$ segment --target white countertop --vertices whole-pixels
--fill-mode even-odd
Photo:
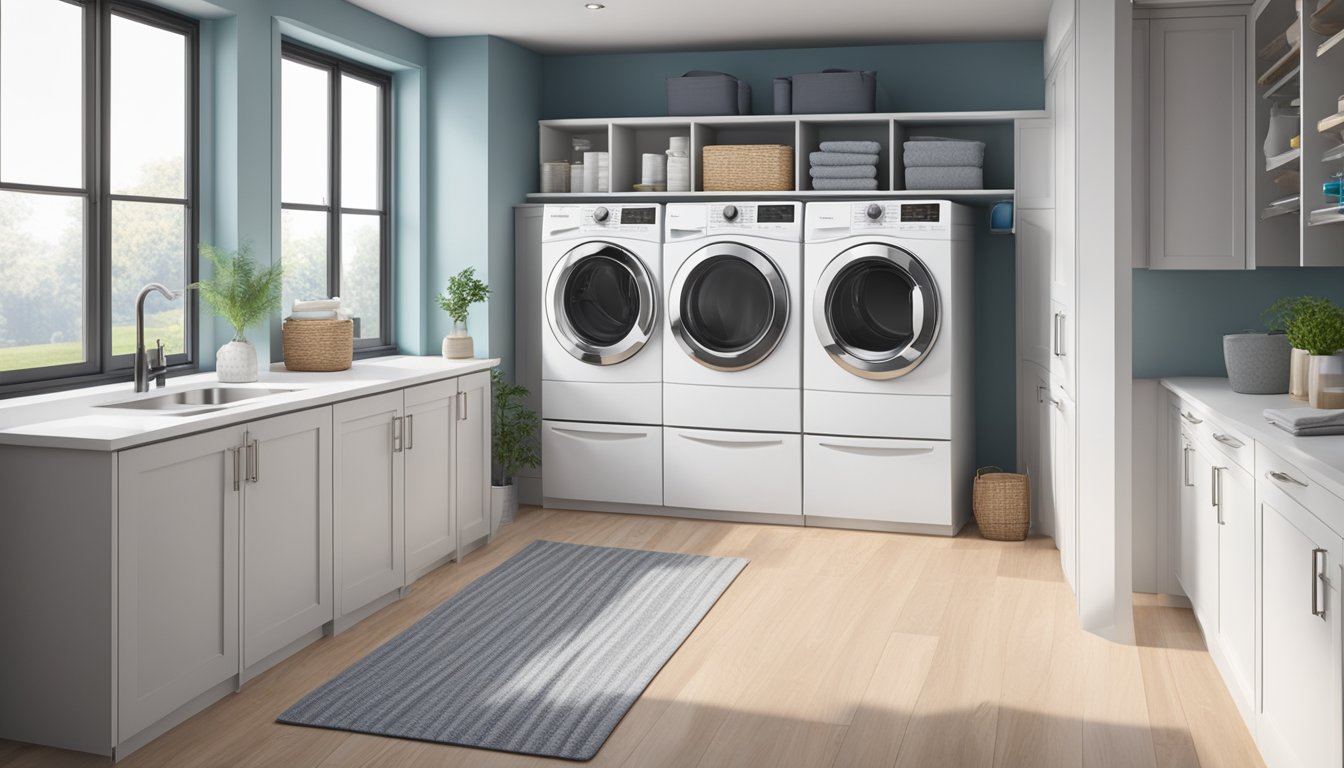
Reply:
[[[1226,378],[1175,378],[1161,380],[1163,386],[1183,398],[1199,404],[1219,418],[1299,467],[1316,481],[1337,496],[1344,498],[1344,436],[1324,436],[1296,437],[1266,421],[1262,413],[1267,408],[1281,409],[1307,407],[1305,403],[1293,400],[1286,395],[1247,395],[1233,392]]]
[[[135,394],[128,382],[0,401],[0,445],[114,451],[285,413],[488,370],[500,364],[498,359],[447,360],[441,357],[389,356],[356,361],[349,370],[331,373],[304,373],[287,371],[281,363],[261,373],[256,383],[221,385],[227,387],[292,389],[296,391],[241,401],[230,405],[176,415],[152,411],[99,407],[111,403],[151,398],[179,391],[220,385],[214,372],[171,378],[165,388],[152,388],[149,393]]]

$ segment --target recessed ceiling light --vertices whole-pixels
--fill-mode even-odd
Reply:
[[[585,6],[586,9],[595,11],[604,9],[606,6],[602,4],[598,3],[586,3]]]

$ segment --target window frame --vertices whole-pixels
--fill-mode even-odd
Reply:
[[[392,148],[393,142],[392,75],[302,44],[284,36],[281,45],[281,58],[328,72],[327,156],[327,205],[286,203],[281,193],[279,209],[327,213],[327,282],[329,295],[341,295],[341,219],[344,214],[379,216],[380,247],[379,252],[379,337],[353,340],[356,358],[395,352],[393,327],[392,252]],[[344,75],[379,87],[381,96],[379,115],[381,132],[378,162],[380,207],[376,209],[343,207],[341,184],[341,80]],[[277,164],[283,175],[283,162]],[[283,101],[283,81],[280,95]]]
[[[199,154],[200,150],[200,33],[198,20],[135,0],[57,0],[80,8],[83,14],[84,67],[83,96],[82,188],[69,188],[0,181],[0,190],[83,198],[85,210],[84,267],[84,311],[86,360],[76,363],[0,372],[0,398],[37,391],[76,388],[100,382],[128,380],[133,368],[133,354],[113,355],[111,310],[112,276],[111,206],[114,200],[177,204],[185,207],[184,272],[188,284],[198,279],[200,222]],[[186,43],[184,139],[184,198],[163,198],[116,194],[110,192],[111,122],[111,27],[113,15],[183,35]],[[184,353],[169,355],[170,373],[193,372],[199,368],[199,302],[194,291],[184,291]]]

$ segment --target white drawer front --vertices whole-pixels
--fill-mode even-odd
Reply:
[[[801,455],[801,435],[751,432],[731,432],[665,428],[664,433],[664,498],[667,506],[685,508],[798,516],[802,514]]]
[[[543,463],[546,468],[543,480],[543,494],[546,498],[651,505],[662,505],[662,427],[544,421],[542,435]]]
[[[873,439],[805,435],[804,440],[804,515],[817,517],[945,526],[954,524],[951,443],[940,441]]]

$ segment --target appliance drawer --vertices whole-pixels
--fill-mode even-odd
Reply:
[[[890,523],[946,526],[953,525],[952,448],[950,442],[910,440],[859,438],[805,435],[803,440],[804,514],[809,517],[872,521]]]
[[[656,505],[662,505],[662,428],[658,427],[569,422],[544,421],[542,430],[543,474],[543,495],[549,499]]]
[[[668,507],[798,516],[802,514],[801,459],[801,435],[794,434],[736,432],[664,428],[664,501]]]

